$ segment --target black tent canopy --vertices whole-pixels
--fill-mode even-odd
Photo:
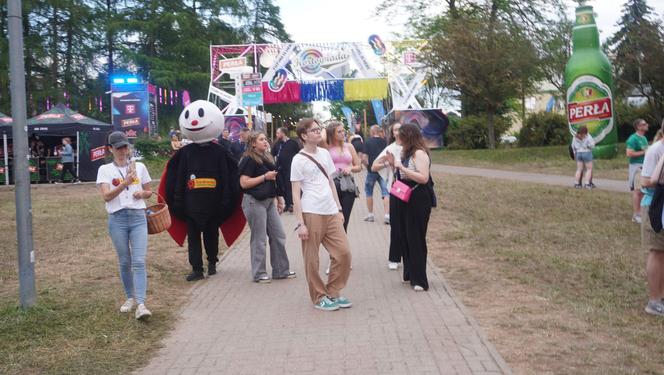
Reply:
[[[97,170],[104,160],[106,141],[107,136],[113,130],[111,125],[88,117],[66,107],[62,104],[58,104],[48,111],[29,119],[27,123],[28,136],[32,138],[57,137],[57,138],[68,137],[72,139],[77,163],[76,167],[80,179],[90,181],[96,179]],[[11,126],[6,136],[11,140]]]

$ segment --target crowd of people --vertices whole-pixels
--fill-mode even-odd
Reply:
[[[352,246],[346,233],[355,201],[360,192],[354,177],[365,167],[367,171],[364,188],[369,214],[363,220],[374,222],[373,197],[375,185],[379,186],[385,214],[383,223],[390,226],[390,247],[386,250],[387,270],[396,270],[403,264],[402,282],[409,283],[414,291],[426,291],[429,287],[426,271],[427,248],[426,235],[429,216],[435,199],[430,171],[429,152],[416,125],[390,124],[388,141],[380,125],[371,126],[369,139],[348,134],[342,123],[332,120],[323,126],[315,119],[307,118],[299,121],[295,129],[296,139],[291,138],[287,128],[278,128],[272,146],[264,133],[242,129],[238,141],[233,142],[222,134],[212,142],[222,146],[237,164],[237,180],[243,194],[241,207],[250,230],[250,275],[253,282],[265,284],[277,279],[289,279],[297,276],[291,269],[286,247],[286,231],[280,216],[285,212],[293,213],[296,222],[295,233],[301,241],[305,274],[311,301],[317,309],[329,311],[352,307],[352,302],[342,294],[351,272]],[[150,177],[144,164],[129,161],[129,143],[123,133],[115,132],[110,135],[108,144],[114,161],[99,168],[97,182],[109,216],[109,234],[118,255],[121,280],[127,297],[119,311],[128,313],[136,307],[135,318],[144,319],[151,315],[145,304],[147,284],[145,257],[147,250],[147,234],[144,199],[151,196]],[[200,232],[189,233],[189,259],[193,269],[186,280],[193,281],[204,278],[201,255]],[[207,242],[219,242],[217,220],[210,226],[217,236],[210,236],[201,228],[208,258],[208,275],[216,274],[217,257],[208,250],[219,247]],[[319,248],[322,243],[329,255],[328,279],[324,282],[319,273]],[[395,182],[410,192],[407,197],[390,194],[390,188]],[[271,273],[267,268],[268,245]]]

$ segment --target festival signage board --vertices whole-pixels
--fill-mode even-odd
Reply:
[[[259,106],[263,106],[262,78],[260,73],[245,73],[241,75],[241,91],[242,105],[246,107]]]
[[[247,65],[246,61],[246,57],[238,57],[240,58],[220,59],[218,63],[218,67],[219,71],[226,71],[243,67]]]
[[[134,138],[142,134],[150,134],[150,115],[149,94],[147,84],[134,84],[132,85],[112,85],[111,102],[112,123],[115,130],[122,131],[130,138]]]

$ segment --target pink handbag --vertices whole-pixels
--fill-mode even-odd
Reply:
[[[406,184],[399,180],[395,180],[390,190],[390,194],[401,200],[406,203],[408,203],[410,199],[412,192],[418,185],[416,187],[412,188]]]

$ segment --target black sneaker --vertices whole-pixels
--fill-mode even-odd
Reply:
[[[591,190],[597,187],[592,183],[588,183],[590,184],[586,184],[585,187],[586,189]]]
[[[192,271],[186,278],[187,281],[194,281],[204,279],[204,276],[203,272]]]
[[[217,273],[216,268],[216,264],[213,263],[209,263],[208,266],[208,276],[211,276],[216,274]]]
[[[576,189],[581,189],[582,187],[582,185],[580,184],[575,184],[574,187]]]

